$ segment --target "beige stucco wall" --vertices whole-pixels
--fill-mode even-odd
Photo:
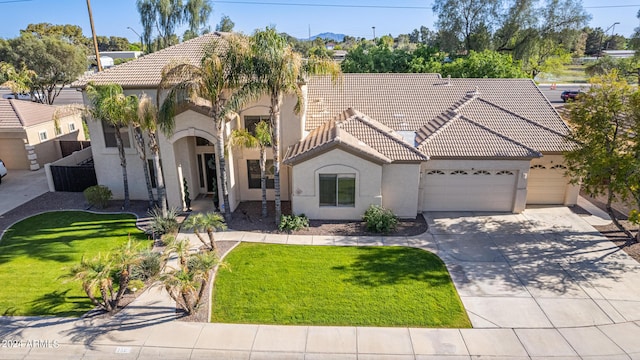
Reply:
[[[563,205],[568,206],[576,205],[580,190],[580,184],[573,184],[569,183],[570,179],[567,175],[567,181],[565,189],[565,197]],[[531,160],[531,167],[537,164],[541,164],[547,166],[557,164],[564,164],[564,156],[557,154],[542,154],[545,155],[541,158]]]
[[[470,169],[481,170],[508,170],[515,171],[517,179],[512,212],[517,213],[524,211],[526,204],[526,193],[527,179],[530,161],[528,160],[443,160],[445,159],[437,160],[433,159],[422,164],[421,171],[420,194],[420,209],[424,208],[425,201],[423,197],[423,190],[425,186],[426,172],[436,169],[451,170],[466,170]]]
[[[400,218],[415,218],[418,212],[418,206],[420,175],[420,164],[385,164],[382,168],[382,206],[389,209]]]
[[[371,162],[339,149],[335,149],[294,166],[292,172],[292,210],[295,215],[303,213],[312,219],[350,219],[355,220],[360,219],[370,205],[382,205],[382,166]],[[356,180],[356,198],[354,207],[319,207],[319,186],[318,182],[319,174],[355,174]]]
[[[18,130],[14,131],[6,131],[0,132],[0,160],[1,158],[8,169],[18,169],[29,170],[29,161],[27,158],[27,153],[25,149],[26,133],[22,130]]]

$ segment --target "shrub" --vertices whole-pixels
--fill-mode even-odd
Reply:
[[[147,213],[151,218],[151,222],[150,226],[152,231],[157,235],[169,234],[173,233],[177,233],[179,226],[177,219],[178,214],[178,210],[174,208],[168,209],[166,216],[163,216],[161,209],[155,207]]]
[[[133,266],[132,270],[131,279],[145,281],[148,279],[156,277],[160,272],[162,265],[162,257],[160,253],[154,252],[150,250],[144,250],[139,253],[140,258],[139,262]]]
[[[128,285],[127,289],[132,292],[134,292],[134,293],[144,288],[144,282],[140,280],[131,280]]]
[[[108,187],[101,185],[96,185],[87,188],[83,191],[86,201],[91,205],[103,209],[108,206],[108,202],[113,196],[111,191]]]
[[[388,233],[391,231],[395,230],[398,222],[397,218],[390,210],[378,205],[372,205],[366,210],[362,220],[366,222],[367,230],[372,231],[378,233]]]
[[[300,216],[294,215],[282,215],[281,220],[279,226],[279,231],[285,231],[289,232],[300,230],[309,227],[309,220],[304,214],[298,215]]]

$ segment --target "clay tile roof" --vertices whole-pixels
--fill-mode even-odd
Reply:
[[[160,81],[163,67],[172,61],[180,61],[185,60],[195,65],[199,64],[204,54],[205,47],[212,44],[219,44],[226,35],[225,33],[213,32],[144,56],[139,58],[88,76],[80,79],[71,84],[71,87],[81,88],[85,86],[90,82],[100,85],[111,83],[115,83],[119,84],[124,88],[131,88],[136,89],[143,88],[147,89],[157,87]]]
[[[437,74],[344,74],[341,81],[335,85],[328,76],[312,76],[308,82],[307,130],[313,129],[348,107],[356,108],[388,127],[397,130],[426,131],[425,135],[439,127],[438,122],[446,122],[446,113],[464,104],[472,97],[483,102],[473,101],[459,109],[464,116],[507,138],[514,135],[516,143],[525,138],[506,131],[518,126],[527,126],[520,130],[520,134],[526,134],[528,129],[546,133],[549,137],[536,137],[536,142],[521,142],[526,146],[539,151],[562,151],[566,149],[566,142],[559,140],[569,133],[569,129],[531,79],[443,79]],[[486,110],[487,116],[481,113]],[[435,129],[429,130],[429,125]],[[515,122],[515,125],[506,123]]]
[[[55,106],[37,103],[28,101],[11,99],[0,99],[0,129],[19,129],[32,126],[53,120],[53,117],[56,110]]]
[[[399,161],[418,162],[428,160],[428,157],[418,151],[413,145],[406,142],[402,136],[391,129],[353,109],[349,108],[310,132],[305,138],[294,145],[289,147],[284,162],[288,164],[297,163],[339,146],[345,150],[372,158],[375,162],[388,163]]]

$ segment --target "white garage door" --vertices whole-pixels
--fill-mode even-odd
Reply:
[[[569,179],[564,176],[566,169],[564,165],[559,164],[553,165],[549,164],[545,165],[541,164],[536,164],[531,167],[529,172],[527,190],[527,205],[540,204],[564,204],[567,186]]]
[[[426,175],[423,191],[423,211],[512,211],[513,207],[516,185],[516,177],[517,171],[511,170],[429,170]]]

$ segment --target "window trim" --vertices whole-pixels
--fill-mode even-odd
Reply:
[[[274,176],[273,172],[268,171],[273,168],[273,159],[267,159],[265,165],[266,169],[265,173],[266,177],[266,189],[275,189]],[[259,159],[246,159],[247,173],[247,185],[248,189],[261,189],[260,178],[260,173],[258,173],[258,186],[252,186],[252,180],[250,171],[251,167],[249,164],[250,161],[257,162],[259,169]]]
[[[69,122],[68,125],[68,129],[70,133],[76,131],[75,123],[73,122]]]
[[[40,142],[42,142],[48,140],[48,135],[46,130],[42,130],[38,132],[38,134]]]

